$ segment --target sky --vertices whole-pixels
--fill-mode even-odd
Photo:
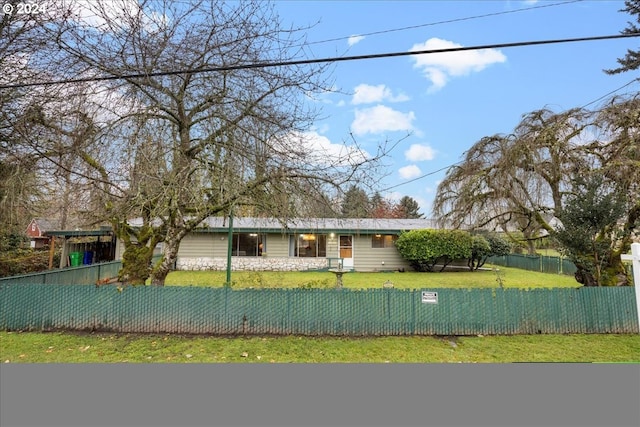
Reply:
[[[386,173],[379,183],[381,195],[396,200],[406,195],[416,199],[425,217],[431,217],[431,208],[438,184],[444,177],[449,166],[461,160],[464,152],[483,137],[512,132],[525,114],[544,108],[559,112],[578,107],[596,108],[613,92],[620,95],[640,90],[637,71],[608,76],[603,70],[618,67],[617,58],[623,57],[628,49],[640,49],[640,38],[620,39],[468,51],[444,54],[417,55],[339,62],[331,69],[335,90],[312,99],[322,111],[321,117],[307,134],[325,148],[353,143],[350,134],[366,151],[374,153],[377,146],[385,141],[397,144],[385,160]],[[277,0],[276,7],[284,25],[308,26],[309,57],[322,58],[344,55],[351,56],[533,41],[618,35],[634,17],[622,11],[625,1],[584,0],[580,1],[303,1]]]

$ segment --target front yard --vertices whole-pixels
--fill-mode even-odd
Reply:
[[[467,270],[436,273],[402,272],[376,273],[358,272],[346,273],[343,277],[344,288],[358,289],[381,288],[388,280],[398,289],[445,288],[488,288],[502,286],[506,288],[532,288],[581,287],[572,276],[541,273],[500,266],[498,271],[488,269],[471,272]],[[335,288],[336,281],[335,274],[328,272],[263,272],[233,271],[231,277],[231,284],[234,289],[251,288],[299,288],[303,287],[320,288]],[[222,287],[226,281],[226,271],[174,271],[169,274],[166,281],[166,286],[183,286]]]

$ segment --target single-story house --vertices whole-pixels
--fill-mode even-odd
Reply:
[[[345,269],[359,271],[388,271],[410,269],[410,265],[399,254],[394,243],[400,232],[416,229],[438,228],[434,219],[357,219],[313,218],[293,219],[283,222],[276,219],[239,217],[234,218],[231,231],[229,217],[210,217],[183,239],[180,245],[176,266],[177,270],[225,270],[227,265],[227,252],[231,249],[231,269],[237,270],[274,271],[317,270],[341,267]],[[121,259],[124,246],[118,241],[115,258]]]

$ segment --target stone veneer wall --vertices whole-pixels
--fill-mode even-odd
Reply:
[[[327,268],[328,263],[326,258],[299,258],[271,257],[232,257],[231,269],[234,271],[302,271],[306,270]],[[176,266],[176,270],[226,270],[227,264],[226,258],[215,258],[209,257],[187,258],[182,257],[177,259]]]

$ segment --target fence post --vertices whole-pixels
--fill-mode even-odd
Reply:
[[[638,320],[638,331],[640,334],[640,243],[632,243],[631,246],[631,255],[622,254],[621,257],[622,260],[628,260],[632,261],[632,265],[634,280],[634,287],[636,304]]]

